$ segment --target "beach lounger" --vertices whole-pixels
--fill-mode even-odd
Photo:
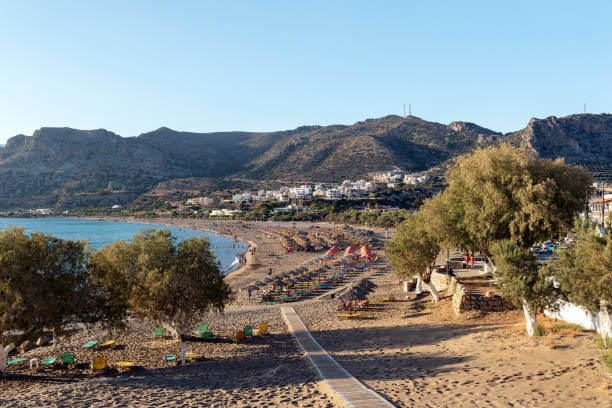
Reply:
[[[199,335],[203,338],[210,338],[213,336],[212,332],[208,331],[208,325],[207,323],[203,323],[200,327],[199,329],[193,331],[194,334],[198,334]]]
[[[168,362],[172,362],[176,360],[177,358],[177,356],[173,354],[169,355],[165,355],[163,358],[163,361]]]
[[[235,343],[237,343],[242,340],[246,338],[245,333],[244,331],[239,331],[232,337],[230,337],[230,341],[231,340]]]
[[[253,330],[253,335],[262,335],[267,333],[268,327],[268,323],[266,322],[262,322],[259,328]]]
[[[109,340],[105,342],[101,344],[100,343],[100,347],[108,348],[112,348],[111,349],[115,347],[115,340]]]
[[[56,362],[57,358],[55,357],[47,357],[42,361],[41,366],[53,366]]]
[[[185,355],[186,359],[189,360],[196,360],[202,358],[203,358],[203,354],[200,354],[192,352],[186,352]]]
[[[85,349],[90,349],[94,347],[98,342],[97,340],[93,340],[86,343],[81,347]]]
[[[135,367],[135,364],[131,362],[121,361],[115,363],[116,366],[118,371],[120,372],[129,370],[134,367]]]
[[[98,356],[96,357],[95,357],[92,365],[91,366],[92,371],[94,370],[101,371],[106,369],[107,363],[106,358],[102,356]]]
[[[153,331],[153,335],[157,337],[163,337],[164,335],[165,329],[162,327],[156,327]]]
[[[243,330],[245,334],[246,337],[252,337],[253,333],[253,331],[252,326],[248,325],[246,326],[245,326]]]
[[[16,359],[10,360],[5,363],[8,365],[13,365],[18,364],[24,362],[28,360],[28,358],[18,358]]]
[[[70,352],[66,352],[61,355],[61,360],[63,365],[75,364],[76,362],[76,358],[74,354]]]

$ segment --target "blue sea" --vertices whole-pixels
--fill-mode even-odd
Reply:
[[[26,233],[36,231],[55,236],[62,239],[87,240],[92,248],[98,249],[110,243],[121,240],[129,241],[140,230],[148,228],[167,229],[180,241],[187,238],[205,236],[209,238],[213,250],[224,272],[237,265],[237,256],[248,247],[240,242],[235,244],[232,238],[219,235],[210,232],[187,228],[154,224],[80,219],[74,218],[0,218],[0,230],[15,226],[24,227]]]

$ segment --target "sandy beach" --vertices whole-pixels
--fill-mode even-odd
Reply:
[[[304,230],[315,227],[338,228],[342,227],[307,223],[250,223],[155,219],[138,221],[205,229],[250,241],[256,252],[247,254],[247,263],[225,277],[235,291],[235,298],[223,314],[210,313],[202,317],[215,335],[213,340],[190,339],[187,350],[203,356],[184,367],[162,361],[161,355],[180,352],[180,342],[169,338],[156,338],[151,333],[155,323],[132,319],[126,331],[114,334],[95,329],[79,331],[59,342],[56,351],[49,346],[36,348],[27,353],[28,358],[58,355],[63,351],[75,352],[79,363],[74,367],[31,372],[26,364],[9,368],[9,375],[0,380],[0,401],[3,406],[161,406],[263,407],[267,406],[342,407],[344,403],[325,386],[290,334],[280,314],[280,304],[263,305],[247,299],[244,288],[267,275],[269,268],[276,274],[291,270],[320,255],[323,251],[299,251],[280,256],[285,250],[274,230]],[[362,311],[362,320],[343,319],[336,316],[337,302],[324,295],[291,303],[316,340],[344,367],[359,380],[397,407],[547,407],[566,406],[612,407],[612,379],[599,360],[594,333],[565,330],[540,338],[527,338],[523,333],[523,318],[518,311],[490,313],[478,318],[455,317],[447,297],[434,306],[429,295],[419,297],[402,292],[397,279],[385,262],[383,252],[378,249],[379,262],[375,266],[348,274],[343,286],[366,276],[377,285],[369,306]],[[118,361],[137,361],[139,367],[123,374],[111,369],[102,374],[88,374],[87,364],[92,352],[82,350],[81,345],[93,338],[102,340],[114,338],[118,346],[111,350],[96,350],[95,355],[104,355],[111,364]],[[270,333],[238,344],[226,339],[247,324],[255,326],[268,321]],[[393,295],[396,301],[380,301],[375,298]],[[551,326],[559,323],[549,320],[544,323]]]

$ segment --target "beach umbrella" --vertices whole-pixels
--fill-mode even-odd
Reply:
[[[346,257],[355,254],[356,249],[355,248],[355,247],[351,245],[347,247],[344,253],[344,257]]]
[[[363,245],[361,248],[361,257],[371,260],[373,257],[372,251],[371,250],[367,245]]]
[[[335,256],[336,253],[340,250],[337,246],[333,246],[333,247],[329,249],[325,254],[331,257]]]

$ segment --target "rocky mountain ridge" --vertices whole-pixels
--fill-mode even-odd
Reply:
[[[165,127],[133,137],[122,137],[105,129],[81,130],[66,128],[40,128],[32,136],[18,135],[9,139],[0,153],[0,208],[75,207],[126,204],[163,181],[186,178],[274,180],[287,181],[335,182],[347,178],[365,177],[368,173],[397,167],[415,171],[425,170],[474,149],[505,141],[533,150],[544,157],[565,156],[569,162],[605,167],[612,151],[612,115],[572,115],[560,118],[531,119],[525,129],[505,135],[468,122],[453,122],[447,125],[426,121],[416,117],[389,116],[361,121],[351,125],[304,126],[291,130],[275,132],[228,132],[206,133],[180,132]]]

